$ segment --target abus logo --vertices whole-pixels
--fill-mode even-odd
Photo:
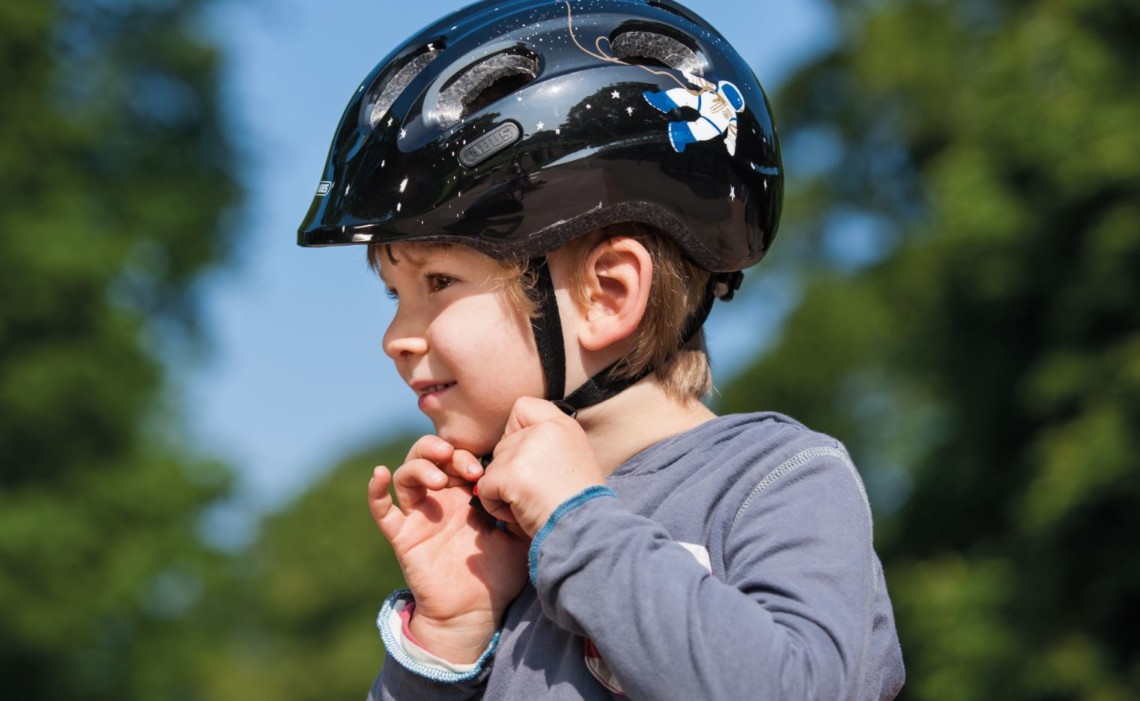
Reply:
[[[490,132],[472,142],[462,149],[459,154],[459,160],[462,165],[469,168],[474,167],[518,141],[522,135],[521,127],[513,121],[507,121]]]
[[[316,196],[323,197],[327,195],[330,191],[332,187],[333,183],[332,181],[321,181],[318,186],[316,192]]]

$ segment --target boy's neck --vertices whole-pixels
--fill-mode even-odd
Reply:
[[[714,418],[715,414],[696,399],[682,402],[670,398],[656,380],[650,376],[603,403],[584,410],[577,415],[579,422],[586,432],[600,465],[608,476],[627,460],[653,444],[696,427]]]

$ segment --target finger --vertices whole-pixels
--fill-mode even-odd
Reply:
[[[487,512],[496,519],[508,523],[517,523],[509,503],[504,501],[500,492],[499,481],[492,476],[482,478],[473,490],[474,495],[478,498]]]
[[[477,457],[472,453],[466,450],[456,449],[453,454],[450,463],[452,470],[448,471],[470,482],[476,481],[483,475],[484,471],[483,465]]]
[[[418,459],[424,459],[437,464],[444,463],[452,459],[454,448],[446,440],[434,435],[425,435],[416,441],[412,446],[405,460],[407,462]]]
[[[573,421],[552,402],[532,397],[521,397],[516,401],[508,418],[504,434],[506,436],[530,426],[546,421]]]
[[[402,509],[407,509],[418,503],[426,494],[428,489],[438,490],[446,487],[449,483],[448,476],[435,464],[425,459],[414,459],[401,466],[393,476],[396,498]]]
[[[517,521],[509,505],[504,502],[480,497],[480,500],[483,504],[484,509],[494,520],[508,524],[516,524]]]
[[[377,466],[374,471],[368,486],[368,499],[369,509],[373,518],[386,538],[393,539],[404,523],[404,515],[394,504],[388,490],[391,479],[388,469],[382,466]]]

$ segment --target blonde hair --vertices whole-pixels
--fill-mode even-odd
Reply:
[[[605,227],[573,240],[556,252],[569,264],[569,282],[572,299],[584,308],[590,303],[586,286],[586,265],[591,254],[601,242],[620,236],[634,239],[646,248],[653,264],[650,294],[645,312],[636,332],[634,348],[617,362],[609,374],[612,379],[636,377],[650,369],[669,397],[677,401],[700,400],[711,394],[713,383],[703,330],[699,330],[682,346],[682,336],[688,321],[704,302],[711,274],[687,259],[673,241],[654,228],[640,223],[624,223]],[[535,278],[524,261],[494,259],[498,265],[495,277],[501,282],[509,301],[529,318],[535,318],[537,307],[533,293]],[[414,259],[412,247],[426,246],[446,248],[453,244],[373,244],[368,247],[368,263],[377,273],[384,263],[398,264],[397,254]]]

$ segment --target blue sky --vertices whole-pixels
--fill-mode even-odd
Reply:
[[[305,250],[295,246],[295,231],[310,202],[336,124],[351,93],[379,59],[423,25],[466,4],[455,0],[429,0],[395,3],[390,0],[256,0],[219,6],[212,16],[212,28],[227,54],[226,91],[245,165],[242,174],[249,196],[241,225],[238,261],[203,280],[204,319],[210,354],[193,368],[181,369],[176,379],[195,441],[202,453],[222,457],[238,470],[244,506],[257,510],[277,506],[350,451],[409,428],[431,428],[418,414],[413,397],[382,352],[379,340],[394,308],[364,264],[362,247]],[[768,91],[828,42],[833,20],[818,0],[737,1],[691,0],[687,5],[718,28],[751,64]],[[716,305],[709,323],[711,353],[722,380],[773,330],[773,316],[743,315],[725,305]],[[361,465],[362,485],[372,466]]]

